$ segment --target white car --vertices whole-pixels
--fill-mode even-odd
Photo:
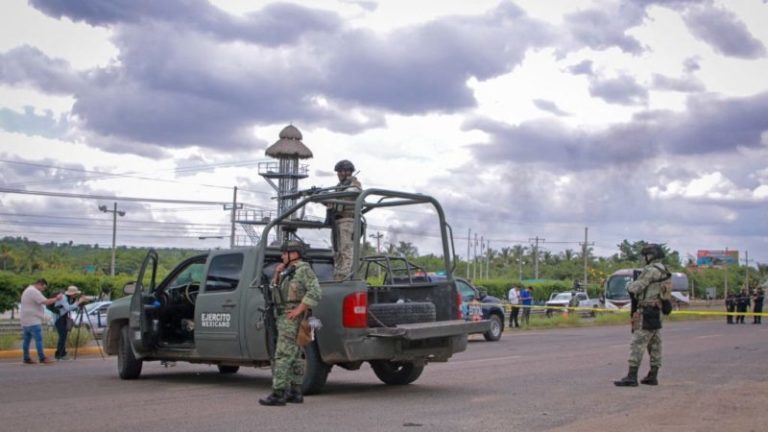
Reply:
[[[559,307],[561,308],[569,306],[572,298],[572,292],[564,292],[555,294],[546,302],[546,306]],[[579,302],[578,305],[579,308],[595,308],[599,306],[597,300],[590,300],[586,293],[579,290],[576,295]],[[593,311],[586,312],[588,311],[581,310],[580,313],[584,315],[594,316],[595,312]],[[559,311],[563,309],[547,309],[546,312],[547,316],[551,316],[554,311],[557,310]]]
[[[97,335],[102,333],[107,326],[107,310],[110,306],[112,302],[110,301],[97,301],[86,304],[83,308],[81,314],[79,310],[70,311],[70,317],[73,319],[75,327],[79,327],[82,323],[85,327],[89,332],[92,328]]]

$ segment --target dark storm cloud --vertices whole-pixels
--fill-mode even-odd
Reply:
[[[616,10],[608,10],[604,8],[583,10],[564,16],[566,31],[571,34],[571,39],[578,44],[597,50],[605,50],[613,47],[617,47],[626,53],[639,54],[644,50],[638,40],[626,34],[627,29],[641,24],[644,14],[644,7],[629,3],[623,2],[618,5]]]
[[[62,138],[67,132],[69,127],[66,117],[62,116],[55,118],[52,112],[48,111],[43,115],[39,115],[34,112],[34,108],[27,106],[22,114],[6,108],[0,108],[0,128],[9,132],[16,132],[32,136],[41,136],[47,138]]]
[[[44,13],[55,18],[67,17],[76,21],[84,21],[93,25],[145,24],[151,21],[158,21],[170,23],[176,28],[208,34],[220,40],[240,40],[270,46],[293,43],[307,33],[324,32],[334,32],[342,22],[338,16],[330,12],[315,10],[292,4],[270,4],[258,11],[249,14],[241,18],[230,15],[204,0],[165,0],[161,1],[149,0],[80,0],[75,2],[59,0],[32,0],[31,4]]]
[[[359,104],[411,114],[433,111],[451,112],[475,106],[474,94],[465,82],[472,77],[485,80],[508,72],[521,62],[528,49],[543,46],[555,39],[553,29],[544,23],[532,19],[512,3],[503,3],[484,15],[468,17],[449,17],[422,25],[403,28],[383,37],[371,32],[359,30],[347,32],[334,42],[337,48],[331,53],[326,73],[328,92],[341,98]]]
[[[692,93],[693,92],[700,92],[705,89],[703,83],[696,78],[691,76],[678,78],[670,77],[658,74],[653,74],[652,83],[652,88],[658,90],[664,90],[684,92]]]
[[[571,114],[562,110],[553,102],[548,100],[538,99],[534,99],[533,104],[538,108],[543,111],[545,111],[558,116],[568,116]]]
[[[766,49],[762,42],[754,37],[749,31],[744,23],[737,18],[734,14],[726,10],[710,7],[691,7],[683,16],[685,22],[691,33],[708,44],[716,51],[728,56],[749,59],[766,57]]]
[[[253,35],[256,30],[242,30],[237,20],[199,0],[186,3],[145,1],[138,6],[133,2],[59,2],[38,0],[33,4],[53,16],[65,16],[100,25],[110,24],[114,32],[112,41],[119,50],[119,58],[109,66],[82,74],[88,85],[62,87],[74,95],[79,134],[100,147],[115,152],[152,153],[152,146],[177,148],[195,145],[223,150],[254,148],[251,128],[256,124],[297,122],[349,134],[384,125],[386,112],[416,114],[459,111],[477,104],[467,82],[472,77],[483,80],[507,73],[520,63],[528,49],[545,46],[556,38],[551,26],[532,19],[512,3],[505,3],[480,16],[444,18],[438,21],[403,28],[387,34],[340,27],[338,15],[289,5],[271,5],[244,18],[252,24],[258,20],[316,32],[311,39],[296,36],[250,37],[255,43],[227,44],[220,40],[230,33]],[[49,80],[28,78],[41,73],[31,66],[19,73],[6,58],[0,65],[7,72],[0,76],[0,82],[29,84],[41,89]],[[34,51],[34,58],[44,71],[69,71],[69,66]],[[270,43],[296,42],[291,46],[273,47]],[[18,57],[17,53],[9,52],[8,58]]]
[[[634,105],[643,104],[647,101],[648,95],[648,90],[642,86],[632,77],[628,75],[621,75],[615,78],[607,78],[599,77],[592,80],[589,87],[591,95],[602,99],[609,103],[625,105]]]
[[[83,84],[80,77],[70,66],[68,62],[57,59],[52,59],[36,48],[25,45],[0,54],[0,83],[12,86],[31,86],[49,93],[60,94],[73,94]]]
[[[465,130],[477,129],[489,134],[489,143],[474,145],[473,152],[475,159],[488,165],[502,165],[514,162],[540,164],[564,169],[580,171],[608,165],[625,166],[633,165],[665,153],[675,155],[702,155],[732,152],[738,148],[762,148],[762,135],[768,131],[768,92],[751,97],[720,99],[709,96],[691,96],[688,101],[688,110],[682,113],[659,111],[648,112],[635,116],[631,122],[613,125],[602,131],[584,131],[569,127],[555,120],[528,121],[516,126],[485,119],[474,119],[462,125]]]

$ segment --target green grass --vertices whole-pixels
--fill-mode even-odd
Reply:
[[[529,329],[566,328],[579,327],[605,326],[624,325],[629,327],[629,312],[609,312],[597,313],[596,318],[584,318],[577,314],[570,313],[567,317],[560,314],[555,314],[549,318],[543,315],[531,315],[529,326],[520,328],[524,330]],[[701,320],[724,319],[720,316],[716,316],[688,315],[674,310],[671,315],[663,318],[664,321],[680,321]]]
[[[16,347],[20,340],[19,334],[2,334],[0,337],[0,350],[9,350]]]
[[[93,338],[89,331],[84,328],[80,330],[79,339],[77,333],[77,328],[75,328],[68,334],[67,343],[67,348],[74,348],[77,340],[77,346],[82,347],[89,343]],[[58,333],[54,330],[47,330],[49,331],[44,331],[43,338],[44,348],[56,348],[58,340]]]

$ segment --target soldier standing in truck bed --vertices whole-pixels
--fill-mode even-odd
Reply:
[[[350,204],[334,204],[329,208],[330,221],[334,226],[333,232],[334,260],[334,279],[337,281],[343,280],[348,276],[352,269],[354,215],[354,202]],[[353,163],[348,160],[341,160],[335,166],[334,170],[336,171],[339,182],[337,185],[337,191],[354,191],[359,192],[363,190],[360,181],[353,174],[355,170]],[[353,197],[348,199],[353,202]]]

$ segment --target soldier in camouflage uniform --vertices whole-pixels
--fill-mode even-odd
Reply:
[[[301,355],[301,350],[296,341],[300,320],[317,305],[321,297],[321,291],[318,278],[308,263],[302,260],[304,244],[296,240],[288,240],[282,244],[282,263],[276,267],[273,282],[272,296],[277,310],[277,325],[278,337],[273,368],[273,392],[265,398],[259,400],[259,404],[271,406],[283,406],[287,403],[303,403],[302,385],[305,365]]]
[[[627,287],[630,295],[637,303],[640,320],[638,328],[634,329],[630,347],[629,368],[628,375],[613,383],[617,386],[638,386],[637,376],[644,352],[648,350],[650,358],[650,372],[639,382],[649,385],[658,385],[657,374],[661,365],[662,355],[661,322],[661,303],[662,291],[668,291],[669,287],[662,287],[662,284],[667,283],[671,275],[660,261],[665,256],[662,248],[656,244],[648,244],[640,251],[646,261],[646,265],[637,279]]]
[[[343,280],[348,276],[352,269],[354,214],[354,204],[346,205],[334,204],[334,220],[335,228],[334,232],[336,236],[333,242],[335,250],[334,253],[334,279],[338,281]],[[362,186],[358,179],[353,175],[355,168],[353,164],[348,160],[341,160],[335,166],[335,170],[340,183],[336,184],[339,191],[362,191]]]

